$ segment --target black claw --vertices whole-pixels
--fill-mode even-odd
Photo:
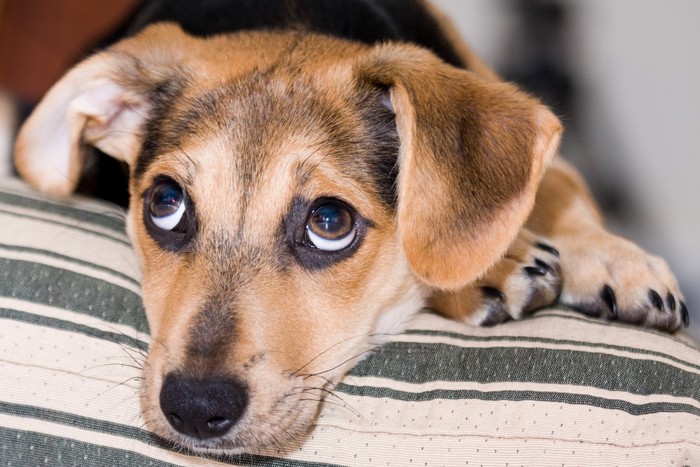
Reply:
[[[689,312],[685,303],[681,301],[680,303],[681,309],[681,316],[682,322],[684,327],[688,327],[690,321]]]
[[[676,309],[676,301],[674,296],[669,292],[667,295],[666,299],[668,307],[673,313]]]
[[[665,311],[664,303],[663,300],[659,294],[654,290],[649,289],[651,290],[648,291],[649,298],[653,306],[660,310],[661,311]]]
[[[600,295],[603,300],[611,311],[611,320],[618,320],[618,313],[617,309],[616,296],[614,291],[609,285],[605,285],[602,290]]]
[[[540,267],[534,266],[528,266],[523,268],[526,273],[532,276],[542,276],[546,275],[547,271],[544,269]]]
[[[491,307],[487,314],[485,318],[481,323],[481,326],[490,327],[507,321],[511,318],[504,304],[499,306]]]
[[[535,264],[536,264],[541,268],[545,270],[550,273],[554,273],[554,270],[550,264],[538,258],[535,259]]]
[[[543,243],[537,243],[534,245],[538,248],[548,252],[553,255],[557,257],[561,256],[560,255],[559,251],[555,248],[547,244]]]
[[[493,287],[485,286],[481,288],[482,295],[487,298],[494,299],[504,302],[507,296],[501,291]]]

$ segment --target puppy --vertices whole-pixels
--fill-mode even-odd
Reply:
[[[149,430],[193,450],[220,449],[236,452],[261,448],[303,435],[313,423],[321,397],[365,354],[389,334],[399,332],[414,313],[426,305],[455,320],[484,326],[522,317],[557,300],[588,315],[672,331],[688,323],[688,309],[666,263],[604,229],[600,215],[580,177],[556,154],[563,126],[540,102],[499,79],[461,43],[446,20],[424,1],[316,1],[184,2],[149,2],[137,15],[127,37],[75,66],[49,92],[20,130],[14,156],[19,172],[39,190],[57,196],[70,195],[79,181],[87,150],[92,146],[130,166],[128,232],[143,268],[143,298],[153,339],[145,370],[141,407]]]

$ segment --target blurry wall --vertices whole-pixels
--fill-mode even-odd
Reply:
[[[527,61],[540,58],[556,59],[565,79],[551,82],[567,89],[571,95],[552,103],[567,127],[563,148],[564,154],[582,170],[607,211],[612,229],[631,238],[650,251],[665,257],[680,280],[691,314],[691,333],[700,339],[700,202],[700,21],[700,2],[696,0],[585,0],[531,0],[495,2],[491,0],[433,0],[453,19],[476,52],[499,71],[512,78],[527,75]],[[560,25],[549,31],[549,42],[543,35],[541,22],[548,17]],[[539,19],[534,20],[523,14],[523,7],[540,11]],[[557,6],[556,14],[542,6]],[[530,31],[523,30],[524,21],[530,23]]]
[[[26,102],[34,102],[72,65],[84,56],[87,47],[94,44],[114,28],[139,0],[0,0],[0,87],[9,90],[18,98]]]

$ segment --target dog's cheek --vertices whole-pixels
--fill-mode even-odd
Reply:
[[[151,335],[155,336],[160,326],[160,310],[161,298],[157,296],[167,291],[166,287],[159,287],[152,278],[154,269],[153,260],[158,254],[153,247],[148,245],[153,243],[148,237],[140,220],[141,217],[138,209],[131,209],[127,218],[126,227],[126,231],[139,265],[142,297]]]
[[[401,310],[389,319],[395,322],[389,327],[399,330],[412,313],[420,309],[421,301],[412,297],[410,306],[403,303],[416,283],[392,229],[372,231],[356,255],[332,270],[314,276],[312,280],[300,281],[298,292],[303,305],[301,310],[296,310],[298,321],[305,334],[302,360],[315,359],[307,371],[324,372],[325,377],[335,380],[363,358],[374,342],[382,341],[375,334],[379,328],[388,326],[384,318],[396,308]]]
[[[163,303],[161,298],[157,296],[165,293],[167,289],[164,287],[159,287],[151,277],[153,268],[147,260],[157,255],[157,252],[152,251],[148,252],[144,248],[148,249],[148,244],[152,243],[147,236],[145,229],[140,221],[140,215],[135,212],[139,210],[132,209],[127,217],[126,226],[126,231],[136,257],[139,267],[142,299],[149,327],[150,335],[157,336],[160,326],[162,311],[159,305]]]

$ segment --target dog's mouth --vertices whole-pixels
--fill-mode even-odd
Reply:
[[[290,443],[297,441],[311,428],[326,389],[295,385],[267,389],[279,394],[269,405],[248,395],[248,386],[234,378],[218,376],[199,380],[173,373],[165,377],[161,390],[158,410],[151,418],[146,420],[146,428],[157,436],[171,442],[178,448],[184,448],[194,452],[218,454],[237,454],[264,451],[270,449],[289,449]],[[143,410],[146,417],[149,410]]]
[[[206,372],[184,369],[168,372],[159,380],[146,373],[141,396],[142,410],[146,429],[172,445],[175,450],[183,449],[202,454],[221,455],[288,451],[303,442],[304,435],[312,429],[322,403],[328,394],[333,394],[333,388],[343,373],[316,375],[307,373],[273,370],[265,361],[251,368],[234,372]]]

